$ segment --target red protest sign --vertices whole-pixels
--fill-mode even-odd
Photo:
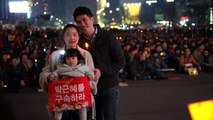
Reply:
[[[87,77],[81,77],[77,78],[67,78],[54,82],[49,83],[48,99],[48,103],[49,111],[51,112],[55,111],[74,110],[92,106],[91,94],[90,89],[90,85],[88,80]]]

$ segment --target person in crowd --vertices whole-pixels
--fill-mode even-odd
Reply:
[[[134,59],[130,66],[130,70],[129,73],[132,79],[137,80],[147,80],[151,79],[150,72],[151,74],[152,67],[151,69],[151,64],[149,60],[149,59],[146,58],[146,53],[145,51],[141,51],[136,55],[136,59]]]
[[[204,49],[204,50],[201,57],[201,66],[203,71],[206,72],[212,72],[213,70],[213,57],[210,53],[209,55],[209,51],[206,49]]]
[[[15,55],[11,55],[10,61],[9,59],[10,65],[9,64],[8,68],[5,73],[6,75],[6,79],[5,77],[6,81],[7,87],[8,92],[14,93],[18,93],[20,88],[20,87],[24,87],[25,86],[24,77],[24,68],[23,64],[21,64],[19,56]]]
[[[192,56],[189,48],[185,48],[187,49],[184,49],[184,53],[185,54],[181,55],[179,63],[180,63],[180,71],[184,72],[188,72],[188,68],[197,67],[199,71],[201,69],[200,66],[200,64],[194,59],[193,54]]]
[[[0,50],[2,50],[3,46],[3,33],[0,27]]]
[[[156,50],[158,54],[158,58],[162,59],[166,64],[168,63],[167,59],[169,58],[168,50],[167,52],[164,48],[164,52],[162,46],[160,43],[157,43],[156,48],[155,46],[155,50]],[[164,47],[167,46],[167,43],[165,46],[165,42],[164,44]]]
[[[4,51],[9,49],[10,47],[10,43],[7,36],[8,36],[9,32],[8,31],[10,30],[4,30],[3,33],[2,37],[2,41],[3,45],[2,46],[2,50],[4,50]]]
[[[80,6],[75,9],[75,10],[73,14],[74,19],[77,24],[78,27],[82,33],[79,42],[81,46],[88,50],[91,54],[93,58],[95,67],[99,69],[100,69],[101,75],[98,85],[98,92],[96,96],[95,94],[96,112],[96,119],[99,120],[116,120],[116,116],[118,108],[119,96],[119,72],[125,65],[125,61],[122,49],[114,34],[110,31],[106,31],[100,28],[99,24],[93,25],[95,20],[94,19],[93,15],[89,8],[88,8],[84,6]]]
[[[24,80],[26,84],[26,86],[32,87],[33,88],[35,83],[34,80],[33,68],[32,70],[33,66],[33,65],[32,61],[31,61],[26,53],[25,53],[21,55],[21,61],[24,66]]]
[[[180,56],[182,55],[181,50],[180,48],[176,47],[174,50],[173,54],[171,56],[171,65],[174,69],[175,71],[179,71],[179,66]]]
[[[3,76],[3,71],[1,66],[1,62],[0,64],[0,88],[3,88],[4,87]]]
[[[82,56],[78,50],[79,49],[69,49],[65,51],[65,54],[62,62],[64,63],[56,69],[53,73],[57,76],[62,79],[64,78],[71,77],[71,78],[88,76],[88,77],[90,81],[90,85],[91,91],[93,94],[93,95],[97,94],[97,81],[94,81],[94,73],[86,64],[85,66],[85,61],[83,56]],[[87,113],[86,108],[83,108],[79,110],[79,114],[80,120],[87,120]],[[55,115],[55,119],[57,120],[61,120],[62,116],[62,112],[61,111],[57,112],[56,110]]]
[[[126,79],[126,77],[128,74],[127,68],[130,67],[126,64],[124,68],[119,71],[119,77],[120,81],[119,82],[119,86],[128,86]],[[130,59],[129,55],[129,51],[131,47],[132,46],[128,43],[125,43],[125,45],[124,43],[122,47],[124,55],[126,62],[127,63],[128,63]]]
[[[151,77],[158,80],[168,79],[167,74],[161,70],[163,69],[167,69],[168,67],[161,56],[159,54],[157,50],[152,50],[151,53],[150,61],[152,70],[151,71]]]
[[[184,41],[181,46],[183,47],[180,49],[184,49],[183,50],[187,48],[189,48],[188,42],[186,41]]]
[[[170,54],[169,53],[168,45],[166,41],[164,41],[163,43],[162,41],[161,47],[162,45],[162,50],[160,54],[160,56],[161,54],[163,58],[167,65],[169,65]]]
[[[197,45],[195,41],[191,41],[191,42],[189,46],[191,52],[194,53],[194,51],[197,47]]]
[[[10,64],[9,60],[10,60],[11,55],[7,52],[4,51],[2,54],[1,58],[0,56],[0,60],[1,74],[1,80],[0,80],[2,88],[5,84],[6,86],[6,71],[8,68]]]
[[[79,30],[76,25],[72,24],[68,24],[64,27],[63,32],[63,37],[65,45],[63,48],[57,50],[52,52],[50,59],[47,65],[43,68],[41,74],[40,72],[40,77],[39,81],[41,88],[45,90],[46,91],[48,91],[48,83],[52,81],[55,81],[59,79],[57,75],[53,74],[54,71],[62,64],[61,59],[62,55],[63,57],[64,50],[71,49],[78,49],[83,57],[85,58],[85,64],[90,68],[94,70],[95,74],[95,80],[98,80],[100,76],[100,72],[98,69],[94,69],[94,66],[92,57],[90,53],[86,50],[85,50],[78,46],[79,38],[80,38],[80,34]],[[72,119],[74,120],[78,119],[78,116],[77,111],[73,111],[71,110],[69,111],[63,111],[62,118],[62,120],[68,120]],[[50,119],[54,120],[54,112],[50,114]]]
[[[205,48],[204,44],[201,44],[194,50],[193,55],[193,56],[198,63],[201,64],[201,59],[203,51]]]
[[[135,46],[130,46],[129,51],[128,49],[127,53],[124,53],[124,55],[126,63],[125,67],[121,70],[123,71],[120,71],[119,75],[121,76],[119,77],[123,79],[119,82],[123,83],[121,82],[125,83],[126,81],[126,79],[131,79],[131,75],[129,74],[130,72],[130,66],[133,61],[135,58],[135,56],[138,52],[138,48]],[[121,86],[123,85],[121,84],[120,84]]]

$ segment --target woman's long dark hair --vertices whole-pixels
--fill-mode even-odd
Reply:
[[[77,31],[80,37],[80,32],[77,26],[73,24],[68,24],[64,27],[63,32],[63,37],[65,33],[68,28],[75,28]]]

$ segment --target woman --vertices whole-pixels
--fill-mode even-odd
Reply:
[[[185,48],[184,53],[184,55],[181,55],[179,63],[180,63],[180,70],[183,72],[188,72],[188,69],[194,67],[198,67],[199,71],[200,69],[200,65],[194,58],[192,54],[191,56],[191,52],[189,48]]]
[[[57,50],[52,53],[50,59],[49,64],[42,69],[42,72],[41,72],[39,81],[41,88],[47,91],[48,89],[48,83],[51,82],[56,81],[59,79],[57,75],[53,74],[53,70],[54,71],[62,64],[62,60],[64,53],[65,50],[68,49],[78,49],[83,57],[85,58],[85,64],[95,71],[95,79],[98,80],[100,76],[100,71],[94,68],[93,60],[91,54],[87,51],[81,48],[77,45],[80,37],[80,33],[78,29],[75,25],[71,24],[69,24],[65,26],[63,32],[63,37],[65,45],[64,48],[60,49]],[[73,117],[73,119],[79,119],[74,117],[73,116],[72,111],[64,111],[63,113],[62,120],[71,119],[69,118]],[[53,115],[51,115],[51,117],[55,116]],[[52,119],[54,118],[50,118]]]
[[[146,58],[146,53],[145,51],[141,51],[137,54],[136,59],[134,59],[130,66],[130,76],[135,80],[146,80],[151,79],[150,74],[152,69],[150,61]]]

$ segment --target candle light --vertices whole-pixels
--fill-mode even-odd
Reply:
[[[197,68],[188,68],[188,71],[189,75],[198,75],[198,71]]]
[[[85,44],[84,44],[87,50],[89,47],[89,45],[86,41]]]
[[[37,59],[35,59],[35,67],[37,67]]]

